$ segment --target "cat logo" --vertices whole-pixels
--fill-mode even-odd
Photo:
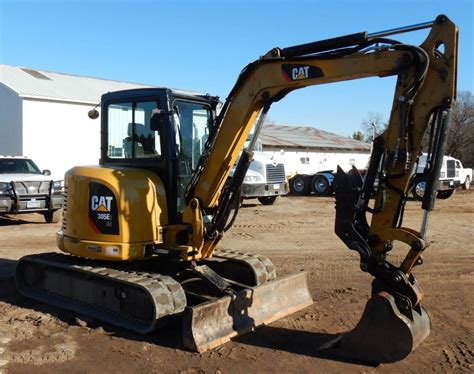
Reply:
[[[325,76],[322,71],[319,67],[307,65],[293,64],[282,64],[282,73],[286,80],[290,82],[317,78]]]
[[[298,80],[305,79],[309,78],[309,73],[308,75],[309,70],[309,66],[303,66],[299,67],[294,67],[291,71],[291,76],[292,80]]]
[[[93,211],[106,213],[111,211],[111,207],[113,198],[112,196],[100,196],[92,195],[91,198],[91,208]]]
[[[88,208],[89,212],[88,217],[89,225],[94,233],[100,234],[117,235],[119,234],[118,212],[117,201],[113,193],[109,188],[102,184],[94,182],[89,182],[89,204]]]

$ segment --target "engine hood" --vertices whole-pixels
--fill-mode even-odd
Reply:
[[[46,176],[42,174],[20,173],[7,173],[3,174],[4,173],[0,174],[0,182],[6,182],[6,183],[14,181],[51,181],[53,178],[50,176]]]

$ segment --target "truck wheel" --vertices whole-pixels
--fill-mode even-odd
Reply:
[[[455,192],[455,189],[450,189],[452,190],[448,190],[438,191],[437,196],[438,199],[447,199],[451,197]]]
[[[43,213],[46,223],[58,223],[60,218],[61,213],[60,210],[53,210],[55,211],[50,211]]]
[[[293,194],[301,196],[309,194],[310,190],[310,188],[309,179],[304,176],[298,175],[291,179],[290,184],[290,189]]]
[[[264,197],[258,197],[258,201],[263,205],[272,205],[275,201],[277,197],[278,196],[268,196]]]
[[[466,176],[465,182],[462,186],[463,189],[468,190],[470,187],[470,177],[468,176]]]
[[[331,186],[329,181],[325,176],[321,175],[316,175],[312,180],[311,186],[314,193],[318,196],[326,196],[330,194],[331,190]]]
[[[426,186],[426,182],[425,178],[420,178],[416,180],[415,181],[412,190],[412,194],[415,199],[420,201],[423,200],[424,195]]]

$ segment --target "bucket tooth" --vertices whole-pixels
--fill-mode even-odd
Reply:
[[[300,273],[283,277],[255,287],[251,287],[219,299],[192,307],[187,307],[183,321],[183,338],[184,346],[192,351],[203,352],[218,346],[228,341],[233,337],[255,330],[259,326],[265,325],[298,311],[312,304],[312,299],[308,288],[306,272]]]
[[[361,319],[355,328],[347,333],[341,335],[323,348],[335,349],[335,353],[339,356],[377,364],[395,362],[407,357],[418,345],[426,339],[430,332],[431,324],[429,314],[420,305],[418,311],[412,310],[412,318],[408,318],[405,314],[401,313],[396,304],[394,296],[387,292],[383,291],[372,296],[367,303]]]

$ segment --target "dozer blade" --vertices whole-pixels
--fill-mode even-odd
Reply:
[[[233,337],[249,332],[262,325],[268,324],[304,308],[312,304],[312,299],[308,288],[306,272],[300,273],[283,277],[255,287],[250,287],[231,295],[193,307],[186,308],[183,323],[183,340],[185,347],[191,350],[201,352],[211,349],[228,341]]]
[[[412,319],[400,312],[392,295],[384,291],[372,296],[367,303],[361,319],[355,328],[351,331],[341,335],[323,348],[335,348],[336,354],[344,357],[377,364],[399,361],[407,356],[422,342],[426,339],[430,332],[431,322],[428,313],[420,306],[418,311],[412,310]]]

